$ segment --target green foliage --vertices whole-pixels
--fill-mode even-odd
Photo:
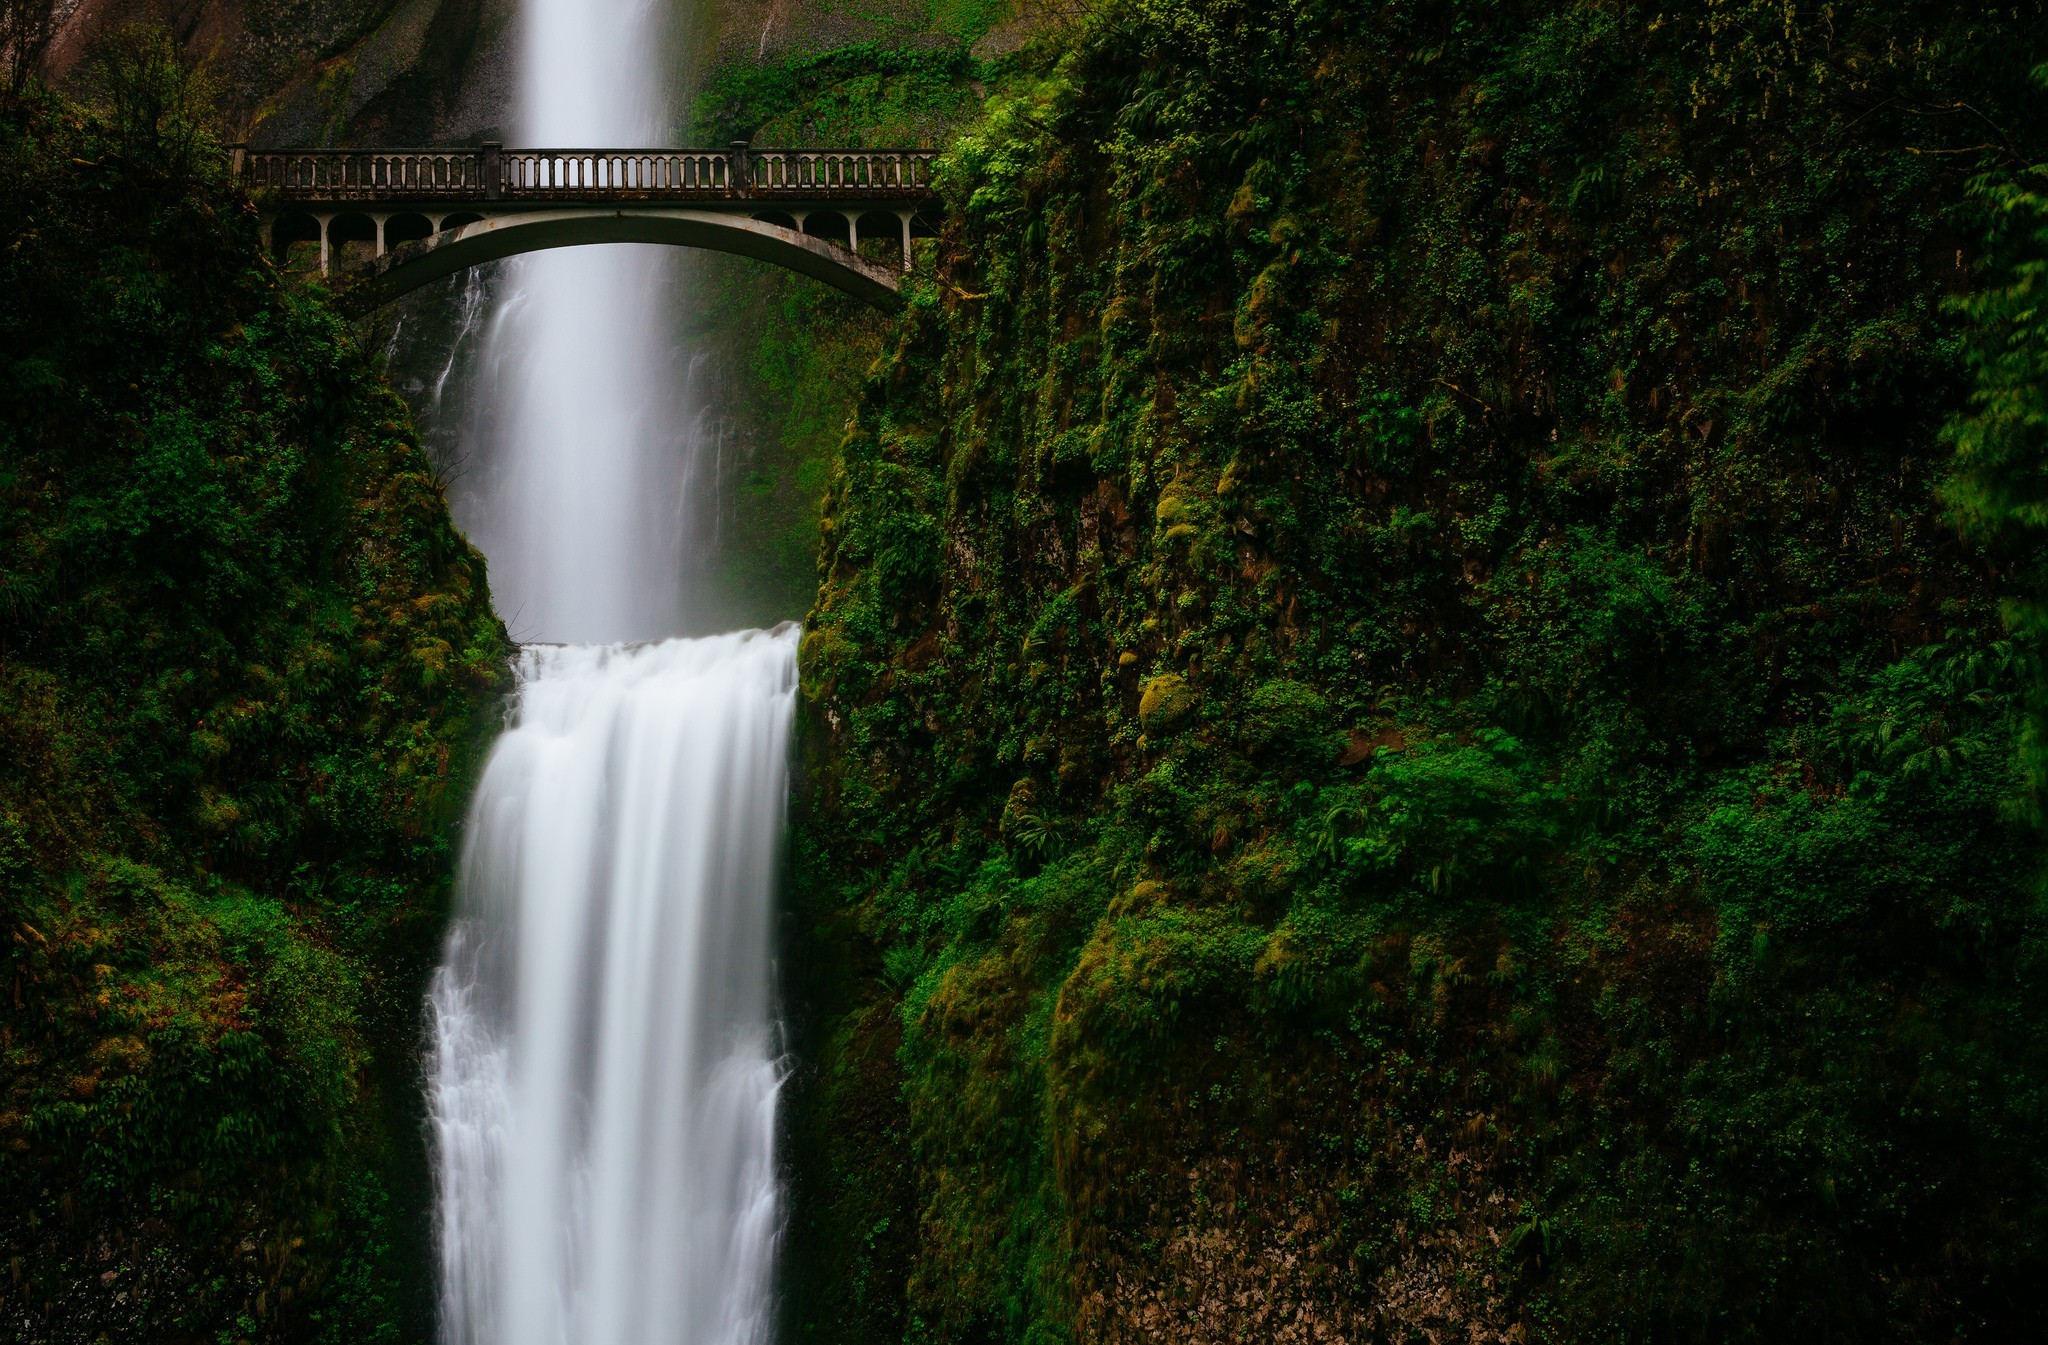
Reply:
[[[9,935],[0,1031],[0,1233],[10,1271],[0,1290],[0,1333],[21,1341],[221,1339],[376,1339],[421,1334],[425,1281],[415,1054],[418,997],[433,955],[450,866],[448,828],[504,670],[505,636],[488,607],[481,561],[451,528],[440,491],[397,403],[315,293],[283,291],[261,254],[253,210],[226,189],[220,151],[204,135],[203,98],[156,33],[134,29],[101,50],[98,111],[40,97],[0,120],[0,845],[0,920]]]
[[[1955,537],[1936,491],[2021,529],[2033,472],[2032,205],[2007,192],[2001,268],[1952,320],[1983,218],[1972,179],[2042,161],[2041,6],[1509,3],[1135,0],[1103,9],[1066,49],[1016,69],[946,156],[947,236],[859,399],[833,474],[805,660],[807,788],[797,871],[799,915],[838,970],[805,998],[824,1084],[798,1098],[806,1135],[853,1131],[893,1076],[897,1101],[862,1139],[798,1144],[798,1228],[845,1210],[852,1229],[914,1211],[913,1253],[883,1304],[810,1281],[789,1330],[863,1340],[1998,1340],[2039,1333],[2029,1286],[2048,1259],[2039,835],[2014,814],[2031,640],[1999,629],[2001,600],[2035,601],[2030,558],[2000,569]]]
[[[1971,338],[1966,354],[1976,379],[1971,409],[1950,422],[1947,436],[1955,451],[1954,473],[1945,492],[1959,524],[2015,571],[2015,593],[2006,605],[2008,623],[2037,660],[2048,628],[2048,575],[2040,561],[2048,535],[2048,196],[2039,185],[2048,178],[2048,167],[2036,167],[2022,175],[1986,177],[1977,187],[1993,220],[1988,252],[1994,271],[1986,285],[1956,300],[1953,307],[1968,321]],[[2044,691],[2037,685],[2027,753],[2036,814],[2044,781],[2048,781],[2048,737],[2042,730]],[[2036,80],[2048,87],[2048,65],[2036,69]]]
[[[963,47],[913,48],[867,43],[796,56],[777,64],[735,63],[718,72],[697,99],[693,116],[698,135],[714,143],[743,138],[766,146],[925,147],[972,112],[978,100],[970,84],[988,73]]]
[[[102,120],[108,149],[128,159],[149,164],[157,171],[176,180],[189,177],[209,166],[205,161],[218,159],[219,143],[216,134],[218,85],[207,69],[186,64],[171,33],[158,23],[134,23],[98,36],[89,55],[83,83]]]

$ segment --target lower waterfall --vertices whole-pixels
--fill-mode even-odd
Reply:
[[[641,644],[525,647],[511,721],[494,748],[472,807],[447,955],[431,990],[430,1110],[437,1147],[443,1338],[449,1345],[755,1345],[769,1335],[769,1289],[779,1218],[774,1146],[775,1102],[782,1075],[771,1003],[771,903],[797,676],[797,627]]]

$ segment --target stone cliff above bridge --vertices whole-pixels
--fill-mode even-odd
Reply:
[[[489,260],[547,248],[609,242],[659,243],[712,249],[752,256],[812,276],[880,307],[896,308],[901,272],[910,268],[913,237],[931,234],[937,207],[931,181],[936,152],[921,150],[810,150],[514,149],[489,144],[472,148],[429,149],[234,151],[235,173],[265,210],[267,238],[281,261],[296,244],[317,244],[320,270],[346,279],[343,302],[362,312],[428,282]],[[862,257],[861,243],[881,238],[894,258]]]

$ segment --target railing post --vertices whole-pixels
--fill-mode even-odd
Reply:
[[[494,201],[500,199],[502,194],[502,142],[484,142],[482,146],[481,184],[485,199]]]
[[[729,170],[730,188],[737,197],[744,198],[748,195],[751,184],[751,176],[749,162],[748,142],[743,140],[729,141],[730,166]]]

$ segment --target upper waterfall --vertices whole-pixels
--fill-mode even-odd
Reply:
[[[453,493],[458,518],[491,560],[493,595],[516,639],[591,642],[661,638],[684,629],[687,603],[683,575],[702,501],[705,412],[692,380],[699,363],[678,339],[686,296],[681,261],[669,249],[614,244],[515,258],[504,265],[497,310],[485,333],[479,365],[478,413]],[[521,139],[541,145],[661,144],[674,140],[673,116],[680,99],[674,18],[664,7],[640,1],[524,0],[520,93],[513,123]]]

